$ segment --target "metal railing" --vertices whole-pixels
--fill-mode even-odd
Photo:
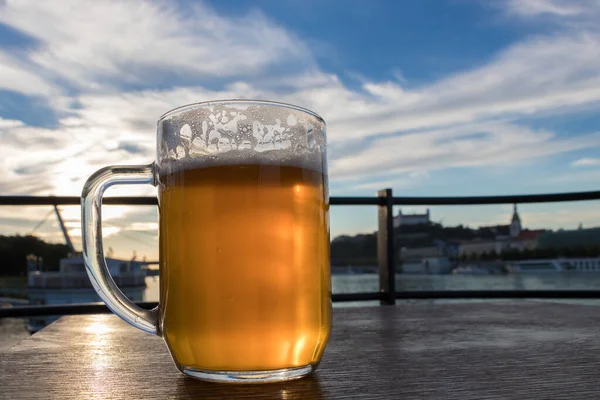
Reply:
[[[393,232],[393,206],[405,205],[431,206],[514,204],[560,202],[600,200],[600,191],[577,192],[548,194],[497,196],[442,197],[394,197],[391,189],[385,189],[378,192],[376,197],[330,197],[330,204],[334,206],[377,206],[378,214],[377,248],[379,279],[379,292],[336,294],[332,294],[332,301],[337,302],[362,301],[378,301],[382,304],[389,305],[395,304],[396,299],[524,299],[600,299],[600,290],[501,290],[483,291],[479,290],[435,291],[411,291],[397,292],[395,286],[397,251],[398,244]],[[102,303],[79,304],[28,306],[20,306],[9,308],[0,308],[0,317],[21,317],[41,315],[65,315],[99,313],[110,312]],[[0,206],[80,205],[80,197],[72,196],[0,196]],[[103,199],[103,205],[157,205],[157,197],[107,197]],[[153,308],[157,303],[139,303],[142,307]]]

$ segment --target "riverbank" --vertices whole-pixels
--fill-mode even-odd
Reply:
[[[478,275],[414,275],[400,274],[396,276],[396,291],[473,290],[479,291],[508,290],[600,290],[600,273],[588,272],[576,272],[558,273],[532,274]],[[378,290],[379,278],[377,274],[355,274],[343,275],[332,275],[332,293],[348,293],[373,292]],[[10,347],[28,336],[25,319],[0,319],[0,350]],[[158,301],[159,287],[159,277],[146,277],[146,286],[144,301]],[[588,300],[557,300],[555,302],[600,305],[600,300],[592,299]],[[375,305],[379,302],[354,302],[352,303],[335,303],[335,307]],[[430,302],[459,303],[467,301],[497,301],[497,300],[417,300],[421,302]],[[418,301],[409,299],[408,303]]]

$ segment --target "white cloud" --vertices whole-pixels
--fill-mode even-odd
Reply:
[[[147,231],[155,233],[159,232],[158,231],[158,223],[156,222],[135,222],[131,224],[130,224],[127,229],[134,231]]]
[[[510,0],[496,3],[511,19],[535,26],[542,26],[545,30],[549,26],[557,27],[564,32],[590,31],[599,32],[598,18],[600,18],[600,2],[597,0]]]
[[[384,167],[393,172],[433,170],[456,166],[482,166],[515,161],[522,161],[599,144],[596,136],[560,141],[550,132],[535,130],[509,122],[511,118],[555,111],[564,112],[565,107],[576,107],[600,100],[600,37],[580,33],[529,39],[507,48],[487,64],[417,88],[405,89],[396,82],[364,82],[362,91],[350,90],[335,76],[311,68],[298,74],[292,73],[279,88],[261,78],[251,81],[234,80],[218,89],[210,89],[200,86],[187,86],[168,89],[100,93],[96,90],[77,95],[78,108],[70,109],[68,97],[52,98],[58,111],[68,112],[55,131],[21,127],[13,131],[15,138],[28,138],[27,146],[17,142],[10,166],[39,174],[44,164],[52,156],[39,153],[31,159],[37,141],[61,139],[66,151],[60,154],[61,163],[44,171],[53,176],[48,178],[57,192],[78,191],[87,175],[100,166],[124,161],[146,163],[153,159],[155,120],[165,111],[182,104],[218,98],[273,98],[316,109],[328,122],[329,141],[339,148],[349,147],[351,151],[331,152],[331,171],[333,179],[363,174],[377,178],[376,168]],[[135,144],[135,155],[121,149],[125,145]],[[20,132],[26,129],[38,130],[26,136]],[[58,144],[45,147],[51,154]],[[361,142],[370,136],[374,137],[367,143]],[[90,149],[82,153],[83,143]]]
[[[132,256],[132,249],[136,249],[140,257],[146,255],[150,258],[156,259],[158,250],[158,237],[155,230],[157,225],[157,212],[156,207],[107,206],[103,208],[103,239],[105,252],[110,247],[114,249],[117,256],[126,258]],[[33,234],[50,243],[64,243],[64,239],[54,212],[50,206],[15,207],[1,207],[0,224],[3,234],[7,233],[24,235]],[[61,214],[76,250],[81,250],[81,223],[80,218],[81,212],[79,206],[61,206]]]
[[[593,147],[600,147],[600,133],[566,138],[557,138],[550,132],[542,130],[534,130],[524,126],[502,122],[490,122],[458,126],[436,130],[428,130],[382,138],[354,151],[352,155],[332,160],[330,164],[330,172],[334,178],[354,178],[367,175],[374,175],[383,170],[386,174],[434,170],[455,167],[471,167],[497,165],[511,166],[516,163],[531,162],[537,158],[575,150]]]
[[[30,65],[0,50],[0,89],[17,92],[27,95],[38,96],[48,96],[58,92],[58,88],[39,75],[37,71],[33,70]]]
[[[366,94],[351,91],[338,82],[332,82],[327,86],[305,90],[291,96],[295,100],[306,103],[321,113],[330,125],[329,133],[332,140],[347,140],[378,134],[450,125],[499,118],[529,116],[553,111],[563,112],[566,107],[575,107],[600,101],[600,37],[584,34],[561,37],[536,37],[517,44],[504,51],[488,64],[443,79],[416,89],[406,90],[396,83],[390,82],[364,84]]]
[[[582,158],[577,160],[572,163],[572,166],[576,167],[595,166],[600,166],[600,158]]]
[[[377,180],[374,182],[370,182],[358,184],[352,187],[353,190],[360,191],[368,191],[372,193],[383,188],[392,188],[397,189],[405,187],[410,185],[410,181],[406,179],[392,179],[390,180]]]
[[[67,80],[76,82],[87,90],[100,90],[108,78],[112,82],[135,82],[145,84],[164,83],[165,74],[219,77],[254,75],[275,64],[301,65],[305,67],[313,61],[304,44],[287,31],[268,20],[258,11],[239,17],[221,16],[199,2],[184,8],[175,3],[142,1],[133,2],[101,1],[91,3],[73,0],[57,3],[19,0],[15,1],[7,0],[0,9],[0,21],[36,39],[38,43],[27,55],[27,59]]]
[[[563,17],[581,15],[585,10],[586,6],[594,2],[585,0],[582,1],[578,0],[509,0],[506,4],[508,11],[512,14],[527,17],[534,17],[545,14]]]
[[[187,103],[223,98],[265,98],[289,102],[313,109],[327,119],[330,148],[331,180],[365,193],[387,185],[407,187],[424,174],[451,167],[473,168],[520,163],[535,163],[536,159],[564,152],[600,147],[600,135],[592,132],[572,137],[529,127],[523,119],[556,113],[567,114],[583,107],[596,107],[600,99],[600,31],[588,21],[600,13],[600,3],[591,1],[526,0],[506,2],[505,10],[526,20],[547,16],[570,23],[552,32],[524,37],[478,65],[417,86],[403,79],[377,82],[363,77],[361,88],[350,88],[335,74],[321,69],[302,40],[256,11],[236,18],[216,12],[204,4],[186,7],[174,2],[66,2],[59,7],[52,3],[8,0],[0,4],[0,22],[33,37],[35,45],[19,52],[0,53],[0,88],[34,96],[45,96],[46,102],[58,116],[57,128],[35,128],[18,121],[0,118],[0,136],[4,155],[0,162],[0,191],[6,193],[77,195],[89,174],[107,164],[146,163],[154,159],[156,119],[168,109]],[[152,187],[137,187],[126,193],[151,193]],[[583,159],[572,164],[578,166],[596,162]]]
[[[0,117],[0,130],[10,128],[14,128],[23,126],[25,124],[21,121],[17,120],[4,119]]]
[[[349,142],[370,136],[496,119],[509,117],[534,116],[541,113],[564,112],[568,108],[584,106],[600,100],[600,37],[587,34],[574,34],[565,36],[536,37],[517,44],[504,51],[487,64],[417,88],[404,89],[396,82],[364,82],[363,91],[350,90],[335,76],[316,71],[290,76],[284,80],[287,91],[271,89],[269,84],[261,80],[254,82],[237,81],[226,85],[220,90],[210,90],[200,87],[184,87],[160,91],[151,90],[106,96],[87,95],[80,98],[86,107],[76,112],[90,116],[97,115],[105,108],[118,112],[124,106],[135,115],[130,119],[143,120],[149,128],[156,117],[166,110],[177,105],[210,99],[232,97],[253,98],[273,98],[305,106],[318,111],[327,121],[330,142]]]

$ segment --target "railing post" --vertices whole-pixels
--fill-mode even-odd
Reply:
[[[395,304],[395,267],[396,263],[395,240],[393,221],[393,198],[392,189],[384,189],[377,192],[377,197],[384,200],[378,206],[378,226],[377,241],[378,253],[379,275],[379,287],[382,297],[380,301],[382,305],[386,304],[391,305]]]

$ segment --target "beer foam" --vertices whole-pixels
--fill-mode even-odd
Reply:
[[[305,110],[292,106],[275,103],[234,101],[230,102],[208,103],[201,104],[170,113],[158,121],[158,133],[157,163],[159,175],[165,175],[179,171],[223,165],[282,165],[310,169],[326,174],[326,130],[324,121],[317,115]]]

